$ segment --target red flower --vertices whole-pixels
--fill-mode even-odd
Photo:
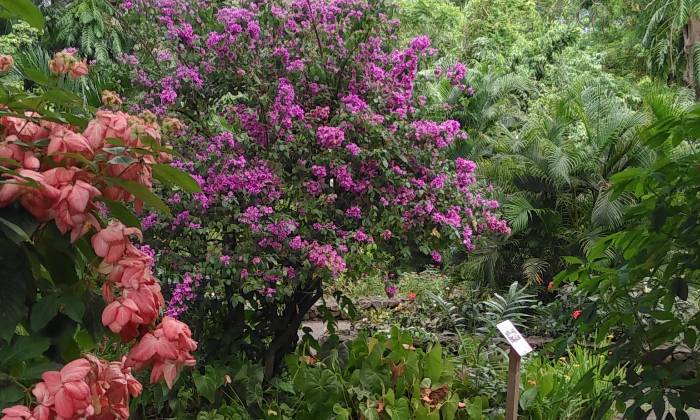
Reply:
[[[582,312],[583,311],[576,309],[578,310],[574,310],[571,315],[574,320],[579,318],[581,316]]]
[[[547,290],[549,291],[553,290],[554,286],[553,281],[550,281],[547,286]]]
[[[417,296],[417,294],[413,292],[409,292],[408,294],[407,292],[407,298],[410,300],[415,300]]]

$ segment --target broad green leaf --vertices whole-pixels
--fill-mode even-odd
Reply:
[[[72,106],[81,105],[83,101],[80,97],[71,92],[65,90],[63,89],[53,88],[46,91],[42,96],[44,98],[50,102],[59,105]]]
[[[59,300],[60,307],[60,311],[66,315],[73,320],[79,323],[82,322],[83,317],[85,313],[85,305],[83,300],[81,297],[73,295],[63,295]]]
[[[7,239],[0,234],[0,245],[3,251],[0,254],[0,304],[0,338],[9,341],[14,334],[17,324],[25,317],[27,310],[25,305],[26,291],[29,284],[31,284],[31,271],[23,250]]]
[[[0,12],[0,17],[24,20],[32,26],[41,31],[44,29],[45,23],[43,15],[39,8],[32,3],[31,0],[0,0],[0,6],[2,9]]]
[[[17,385],[10,383],[5,383],[0,386],[0,406],[4,407],[8,407],[13,405],[21,400],[25,395],[22,391]]]
[[[18,336],[14,342],[0,353],[0,362],[3,364],[12,362],[15,363],[41,356],[50,346],[50,340],[44,337],[30,336]]]
[[[522,393],[519,400],[519,404],[522,409],[526,410],[533,405],[538,393],[538,387],[534,387],[526,390]]]
[[[203,375],[198,372],[194,372],[192,375],[195,385],[198,394],[209,400],[209,402],[213,403],[215,398],[215,394],[217,389],[217,381],[213,378],[208,375]]]
[[[196,192],[201,192],[201,189],[195,180],[187,173],[169,165],[161,164],[154,164],[152,167],[154,177],[166,185],[178,186],[187,192],[193,193]]]
[[[101,199],[107,206],[112,216],[120,221],[125,225],[131,227],[135,227],[141,230],[140,220],[125,206],[121,203],[116,201],[105,199]]]
[[[442,375],[443,367],[442,352],[442,348],[440,344],[436,343],[430,351],[426,355],[424,361],[424,376],[431,379],[432,384],[437,383]]]
[[[30,320],[30,326],[33,331],[38,331],[47,325],[57,314],[59,309],[59,305],[57,297],[54,295],[43,296],[43,298],[35,303],[32,308]]]
[[[404,397],[401,397],[396,403],[395,405],[386,407],[386,410],[389,415],[391,420],[397,420],[410,419],[411,417],[408,400]]]
[[[112,178],[109,178],[109,181],[132,194],[138,199],[144,202],[148,206],[163,214],[171,215],[169,207],[157,196],[148,188],[136,182]]]

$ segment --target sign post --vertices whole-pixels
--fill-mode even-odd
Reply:
[[[507,392],[506,413],[505,420],[516,420],[518,411],[519,400],[520,370],[521,358],[511,345],[509,352],[509,362],[508,377]]]
[[[509,362],[506,409],[506,415],[505,420],[517,420],[519,400],[520,374],[521,357],[531,352],[532,348],[514,326],[511,321],[507,320],[497,324],[497,328],[510,344],[509,355]]]

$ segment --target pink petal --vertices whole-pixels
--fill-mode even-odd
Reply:
[[[156,351],[156,346],[158,341],[152,333],[148,333],[141,338],[141,339],[132,349],[129,355],[131,358],[137,361],[146,361],[151,359],[155,355]]]
[[[61,388],[62,384],[61,373],[57,371],[47,371],[42,374],[42,378],[46,386],[46,389],[50,395],[54,395]]]
[[[85,359],[80,358],[73,361],[64,366],[61,370],[61,378],[63,382],[76,381],[80,381],[84,379],[91,370],[91,366],[89,362]]]
[[[171,363],[166,362],[164,366],[163,371],[164,377],[169,389],[171,389],[175,379],[177,375],[177,370],[175,365]]]
[[[72,400],[62,388],[56,395],[55,399],[55,403],[54,407],[59,416],[66,418],[72,418],[74,413],[73,402]]]

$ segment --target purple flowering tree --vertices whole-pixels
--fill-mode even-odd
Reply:
[[[172,280],[170,314],[186,318],[208,357],[223,357],[241,349],[264,364],[266,375],[271,375],[297,343],[297,331],[306,312],[323,296],[323,283],[342,275],[359,279],[371,271],[385,273],[446,264],[454,251],[472,251],[490,235],[508,235],[509,229],[497,212],[498,205],[477,182],[473,161],[448,158],[453,145],[469,138],[457,121],[431,121],[413,95],[420,64],[436,54],[427,37],[421,36],[404,46],[396,45],[396,25],[384,3],[355,0],[244,1],[241,7],[222,7],[217,2],[174,0],[143,0],[130,3],[125,15],[144,37],[137,45],[143,53],[124,58],[142,95],[132,101],[135,108],[145,107],[159,114],[177,114],[186,126],[185,140],[177,146],[183,157],[174,164],[193,174],[203,191],[188,197],[175,192],[168,200],[177,213],[171,221],[147,215],[142,222],[151,242],[158,244],[158,268]],[[450,79],[464,78],[463,68],[446,75]],[[167,39],[164,44],[152,45],[151,39]]]

